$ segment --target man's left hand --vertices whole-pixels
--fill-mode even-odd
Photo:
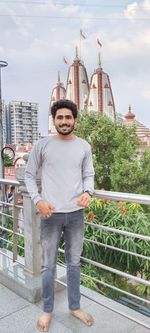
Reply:
[[[77,201],[77,205],[85,208],[88,207],[91,202],[91,196],[86,192],[84,193],[78,197]]]

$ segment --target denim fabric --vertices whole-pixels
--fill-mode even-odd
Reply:
[[[65,213],[55,213],[48,219],[41,219],[41,234],[42,256],[42,269],[41,267],[43,294],[44,312],[52,312],[54,305],[54,283],[56,266],[58,249],[61,236],[63,231],[64,236],[65,246],[65,255],[67,267],[67,276],[68,298],[68,304],[70,310],[75,310],[80,308],[80,256],[82,252],[83,246],[84,224],[83,209],[77,211]]]

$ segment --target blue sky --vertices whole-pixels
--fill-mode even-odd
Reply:
[[[139,121],[150,127],[150,67],[149,63],[150,53],[150,0],[132,1],[113,1],[107,0],[103,1],[97,0],[91,1],[80,0],[76,1],[64,0],[52,1],[40,0],[24,1],[20,0],[16,1],[0,1],[0,59],[8,62],[9,66],[3,70],[2,77],[2,94],[6,102],[13,100],[27,100],[40,103],[40,112],[39,116],[41,133],[47,136],[48,120],[48,113],[50,94],[57,81],[57,74],[60,70],[61,81],[66,82],[67,71],[67,67],[62,60],[64,55],[68,60],[70,65],[73,60],[75,52],[75,46],[80,44],[79,32],[81,28],[86,36],[86,39],[82,41],[81,56],[87,69],[89,77],[97,66],[98,51],[101,51],[102,64],[103,70],[109,74],[115,101],[116,109],[119,113],[125,114],[128,110],[129,103],[132,109]],[[100,50],[96,41],[98,37],[104,46]]]

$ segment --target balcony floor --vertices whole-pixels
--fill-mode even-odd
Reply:
[[[84,333],[88,332],[93,333],[148,333],[150,330],[132,320],[125,317],[127,315],[150,327],[150,318],[143,315],[118,303],[85,288],[81,286],[81,292],[84,292],[88,296],[82,296],[81,301],[81,305],[85,310],[93,315],[95,322],[93,326],[89,328],[79,321],[69,315],[67,308],[67,298],[65,289],[56,293],[55,298],[55,307],[54,316],[49,332],[54,333]],[[42,303],[32,304],[30,303],[1,284],[0,285],[0,333],[33,333],[38,332],[36,328],[36,322],[41,312]],[[96,301],[92,301],[87,297],[91,297]],[[113,311],[120,311],[120,315]],[[100,302],[100,306],[97,302]]]

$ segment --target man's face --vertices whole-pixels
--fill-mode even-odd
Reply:
[[[72,114],[72,111],[66,108],[62,108],[57,110],[56,115],[54,120],[54,124],[56,129],[59,134],[64,135],[68,135],[72,133],[74,129],[75,121],[75,120]]]

